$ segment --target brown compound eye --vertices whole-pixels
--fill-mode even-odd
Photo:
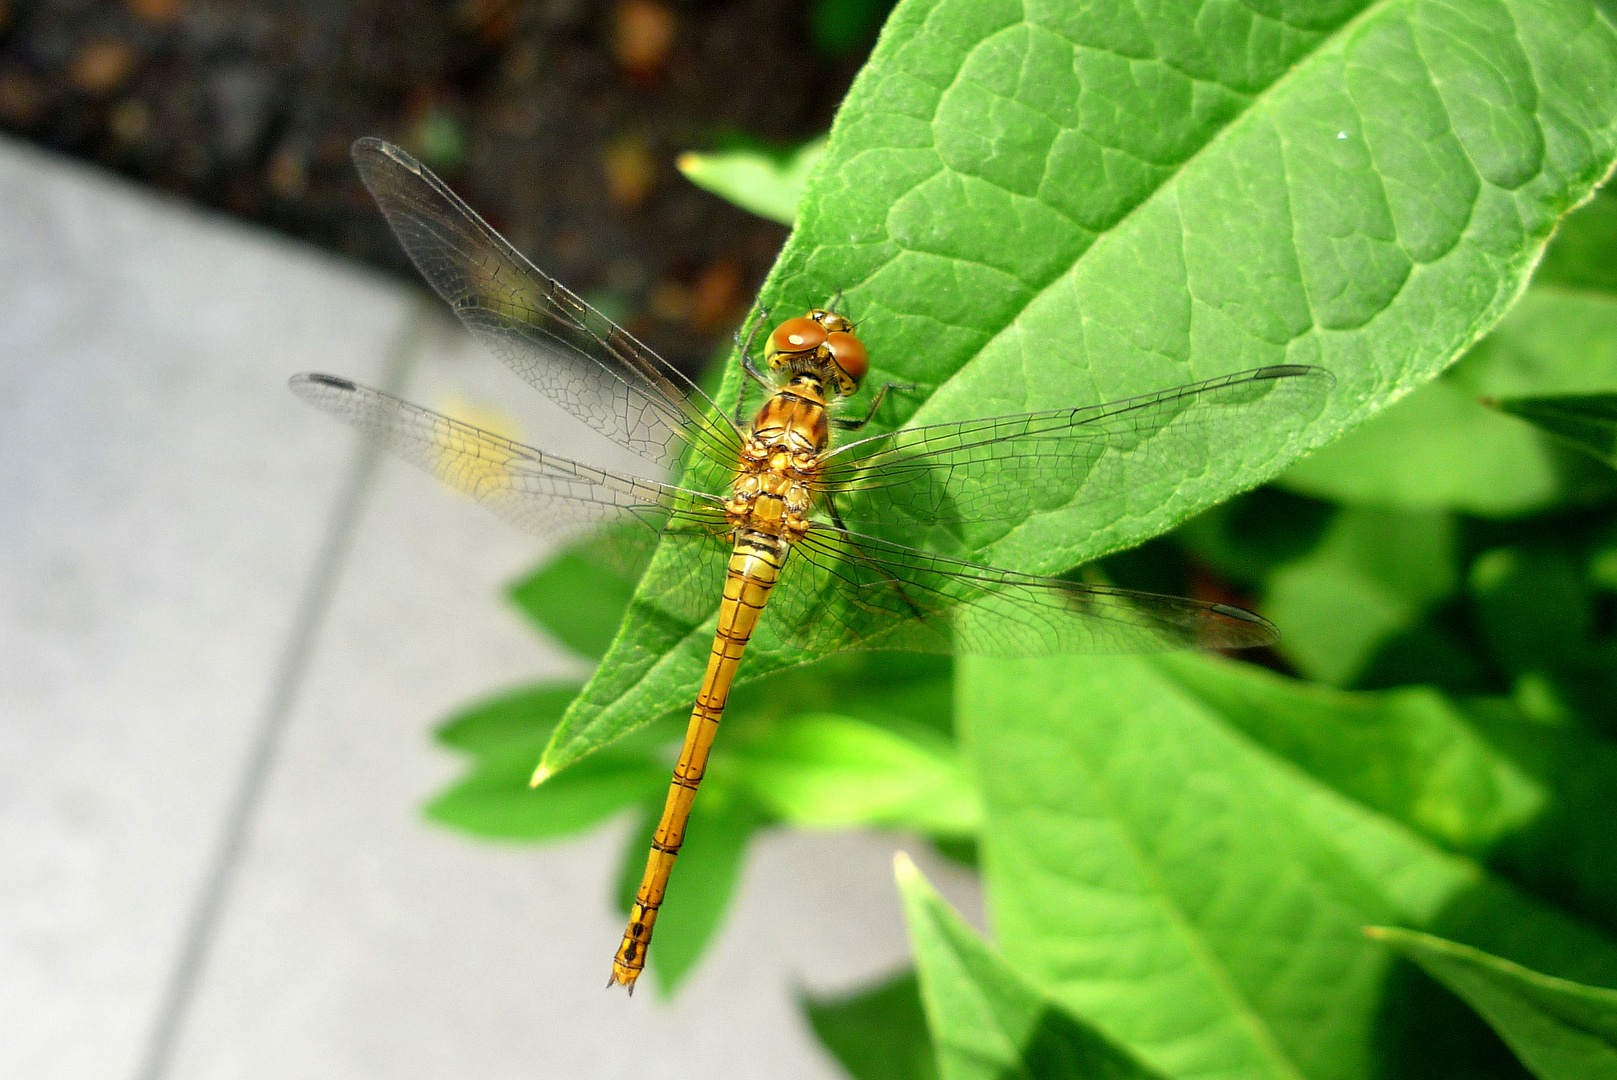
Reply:
[[[851,333],[833,332],[827,336],[827,347],[837,365],[856,385],[862,381],[869,371],[868,354],[862,342]]]
[[[814,351],[826,342],[828,334],[821,324],[808,317],[796,317],[783,322],[774,329],[769,337],[766,356],[771,358],[778,354],[800,354]]]

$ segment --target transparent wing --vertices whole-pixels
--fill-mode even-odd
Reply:
[[[797,546],[770,598],[760,629],[782,644],[820,652],[879,649],[1017,657],[1073,653],[1131,653],[1193,648],[1242,648],[1272,643],[1278,636],[1272,624],[1247,611],[1226,605],[1023,574],[932,554],[875,538],[817,524]]]
[[[1132,489],[1151,483],[1179,483],[1237,447],[1242,439],[1279,429],[1300,430],[1319,413],[1335,379],[1321,368],[1287,364],[1257,369],[1113,403],[903,429],[843,446],[824,457],[815,485],[832,498],[850,525],[960,524],[1023,519],[1031,508],[1052,509],[1071,501],[1090,475],[1109,459],[1122,471],[1122,484]]]
[[[641,525],[648,540],[675,529],[725,536],[728,530],[722,502],[713,496],[610,471],[551,455],[344,379],[322,374],[302,374],[292,377],[291,388],[301,398],[335,416],[527,531],[548,537],[592,526],[628,523]]]
[[[426,280],[474,334],[526,381],[614,442],[669,469],[691,450],[725,466],[736,460],[741,438],[733,423],[684,375],[559,283],[536,268],[422,164],[398,148],[375,138],[357,140],[352,151],[359,172],[400,242]]]

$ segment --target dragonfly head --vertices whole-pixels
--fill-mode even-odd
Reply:
[[[846,317],[828,310],[813,309],[807,315],[786,320],[777,326],[769,336],[764,359],[771,369],[791,375],[812,374],[832,385],[839,396],[848,397],[857,391],[869,368],[868,355],[862,342],[852,332],[852,325]]]

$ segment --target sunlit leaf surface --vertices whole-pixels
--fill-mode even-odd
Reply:
[[[1318,363],[1337,374],[1338,388],[1309,430],[1262,426],[1210,457],[1188,458],[1145,479],[1101,468],[1055,505],[1034,504],[970,554],[1016,571],[1055,573],[1143,539],[1260,480],[1434,376],[1496,322],[1517,296],[1556,222],[1609,171],[1617,115],[1617,50],[1611,25],[1583,2],[1526,0],[1454,7],[1413,1],[1305,4],[1280,16],[1187,3],[1149,8],[916,0],[899,6],[840,113],[789,243],[761,296],[772,312],[805,310],[841,290],[873,357],[869,391],[889,379],[919,384],[883,409],[878,424],[930,423],[1108,401],[1268,363]],[[672,611],[660,602],[688,567],[677,547],[664,545],[597,676],[566,717],[545,763],[558,769],[653,717],[688,707],[711,641],[708,609]],[[743,679],[811,658],[758,639],[742,670]],[[717,399],[734,399],[736,372]]]
[[[1418,985],[1402,984],[1382,951],[1362,935],[1364,924],[1400,924],[1442,934],[1557,976],[1597,984],[1617,981],[1617,945],[1603,929],[1611,910],[1591,902],[1583,919],[1547,897],[1529,895],[1479,857],[1549,813],[1549,799],[1525,767],[1497,755],[1457,718],[1412,699],[1387,712],[1321,709],[1330,694],[1239,665],[1198,658],[1073,658],[1016,662],[962,660],[959,708],[984,789],[983,865],[995,939],[1008,962],[1063,1006],[1167,1075],[1372,1078],[1391,1066],[1428,1078],[1492,1075],[1509,1053],[1474,1019],[1449,1011]],[[1404,737],[1406,748],[1442,735],[1426,745],[1426,760],[1354,754],[1353,739]]]

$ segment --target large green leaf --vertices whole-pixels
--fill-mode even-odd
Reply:
[[[1603,926],[1617,926],[1617,863],[1609,856],[1617,847],[1617,745],[1573,726],[1534,723],[1508,701],[1497,699],[1456,700],[1426,687],[1403,687],[1392,691],[1349,693],[1287,679],[1233,663],[1179,657],[1157,665],[1159,673],[1215,711],[1234,730],[1360,806],[1399,823],[1446,850],[1475,859],[1513,883]]]
[[[879,424],[923,423],[1109,400],[1272,362],[1313,362],[1338,375],[1337,393],[1304,434],[1276,425],[1241,433],[1221,456],[1125,484],[1118,468],[1099,468],[1065,505],[1032,513],[975,554],[1020,571],[1057,572],[1141,540],[1262,479],[1434,376],[1488,329],[1515,300],[1556,221],[1609,171],[1617,116],[1617,33],[1583,0],[1479,0],[1460,9],[1421,0],[1318,1],[1261,13],[1243,4],[1023,3],[1018,0],[910,0],[899,5],[837,118],[793,235],[761,294],[770,311],[800,311],[842,290],[873,358],[867,393],[888,379],[918,384],[878,417]],[[613,648],[546,750],[545,767],[559,769],[647,720],[687,704],[706,664],[713,613],[661,610],[675,564],[666,551],[656,556]],[[810,658],[758,641],[743,668],[747,678]],[[732,367],[722,401],[740,385]]]
[[[576,695],[580,687],[575,682],[536,683],[497,694],[465,708],[442,722],[435,732],[436,739],[443,745],[472,754],[501,749],[514,744],[545,744],[568,704]]]
[[[1593,392],[1617,388],[1617,295],[1535,285],[1495,332],[1451,370],[1336,443],[1288,470],[1281,482],[1299,492],[1354,503],[1422,509],[1450,508],[1487,516],[1508,516],[1608,495],[1617,485],[1606,470],[1483,404],[1482,398]],[[1617,248],[1607,256],[1617,262]]]
[[[895,860],[895,870],[920,979],[921,990],[942,1080],[1147,1080],[1158,1075],[1088,1026],[1070,1016],[1010,969],[942,899],[902,852]]]
[[[1550,977],[1478,950],[1426,934],[1380,926],[1371,931],[1373,937],[1388,944],[1412,960],[1474,1007],[1541,1080],[1608,1080],[1617,1075],[1617,991]]]
[[[628,538],[610,535],[588,537],[565,547],[508,588],[509,599],[526,617],[571,649],[592,660],[599,660],[608,648],[632,598],[641,567],[624,558]]]
[[[1067,658],[1017,662],[966,660],[958,664],[961,723],[984,788],[983,867],[993,925],[1003,955],[1067,1009],[1169,1076],[1247,1078],[1510,1075],[1508,1054],[1472,1017],[1450,1011],[1398,976],[1360,927],[1393,923],[1432,930],[1563,977],[1598,983],[1617,979],[1617,942],[1383,811],[1399,805],[1460,848],[1484,845],[1534,815],[1537,786],[1478,746],[1456,742],[1448,774],[1360,775],[1366,794],[1355,799],[1319,781],[1252,741],[1239,727],[1243,713],[1274,698],[1270,716],[1290,710],[1286,683],[1243,665],[1226,665],[1216,693],[1183,676],[1204,658]]]
[[[669,734],[667,725],[644,729],[549,785],[533,790],[528,784],[533,758],[547,742],[558,720],[579,689],[577,683],[542,683],[511,690],[474,704],[445,721],[436,732],[439,742],[475,757],[470,771],[434,796],[425,807],[426,816],[440,823],[481,836],[504,840],[549,841],[584,830],[661,791],[666,784],[667,766],[662,747]]]
[[[1550,536],[1528,544],[1496,548],[1481,553],[1469,573],[1478,633],[1495,662],[1511,681],[1514,696],[1530,714],[1543,722],[1562,722],[1575,715],[1606,731],[1617,731],[1610,706],[1617,691],[1617,647],[1603,621],[1597,596],[1574,554],[1559,547]]]
[[[532,746],[521,745],[480,755],[475,769],[429,801],[425,813],[440,823],[485,837],[529,841],[554,839],[587,829],[640,802],[666,784],[667,764],[660,756],[613,748],[552,782],[533,789],[527,785],[533,758]]]

